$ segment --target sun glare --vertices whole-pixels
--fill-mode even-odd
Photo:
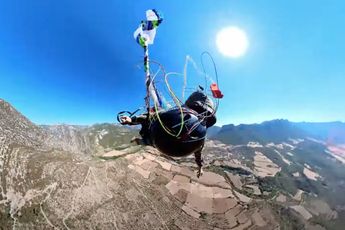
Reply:
[[[219,51],[224,55],[229,57],[236,58],[243,56],[246,52],[248,48],[249,44],[248,38],[247,37],[244,31],[236,27],[227,27],[218,32],[216,40],[216,43]]]

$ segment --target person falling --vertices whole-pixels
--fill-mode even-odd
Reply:
[[[207,128],[213,126],[216,122],[215,110],[213,102],[202,90],[197,90],[190,95],[187,99],[183,107],[199,115],[202,119],[198,121]],[[148,113],[144,113],[134,117],[124,116],[120,117],[120,123],[123,125],[141,125],[141,129],[139,133],[142,139],[135,138],[134,140],[137,144],[150,145],[154,147],[150,128],[151,122],[148,118]],[[200,177],[202,174],[203,158],[202,160],[202,152],[204,145],[204,141],[201,146],[198,150],[194,152],[195,160],[198,167],[197,177]],[[160,111],[159,114],[165,113],[168,111]],[[180,116],[178,112],[176,116]]]

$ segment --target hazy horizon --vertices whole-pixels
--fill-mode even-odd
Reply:
[[[274,118],[272,119],[265,120],[254,122],[249,123],[242,122],[244,123],[229,123],[223,124],[219,122],[217,122],[215,126],[221,127],[225,125],[231,125],[231,124],[236,126],[241,125],[261,124],[261,123],[269,121],[280,120],[286,120],[290,122],[297,123],[301,122],[316,123],[327,123],[338,122],[345,123],[345,120],[340,120],[320,121],[309,121],[305,120],[299,121],[290,120],[285,118]],[[100,121],[92,123],[80,123],[76,122],[74,123],[58,122],[58,121],[55,123],[38,123],[32,120],[15,107],[15,105],[14,105],[2,98],[0,98],[0,100],[3,100],[8,103],[12,106],[20,113],[34,123],[38,125],[68,125],[87,126],[91,126],[96,124],[111,123],[118,123],[114,118],[114,121]]]

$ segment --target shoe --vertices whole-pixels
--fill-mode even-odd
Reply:
[[[138,137],[133,137],[130,142],[133,143],[137,144],[138,145],[143,145],[143,139]]]

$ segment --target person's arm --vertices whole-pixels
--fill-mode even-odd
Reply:
[[[121,124],[126,125],[139,125],[145,122],[147,118],[146,115],[147,114],[142,114],[142,115],[130,117],[128,116],[124,116],[120,117],[121,123]]]
[[[138,116],[134,116],[130,119],[132,120],[131,125],[137,125],[141,124],[145,122],[147,118],[147,115],[146,114],[142,114]]]
[[[212,126],[216,123],[217,120],[215,115],[211,115],[213,116],[208,117],[206,121],[206,128],[208,128]]]

